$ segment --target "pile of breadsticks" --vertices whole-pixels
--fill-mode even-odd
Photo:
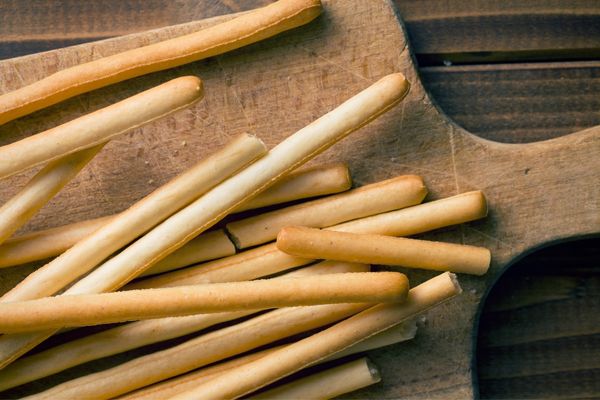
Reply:
[[[401,176],[353,189],[347,167],[340,164],[298,169],[301,165],[400,102],[410,86],[400,73],[386,76],[268,151],[259,138],[243,134],[119,214],[14,237],[10,237],[91,161],[110,139],[194,104],[202,98],[202,82],[197,77],[181,77],[28,138],[0,147],[0,179],[40,165],[44,167],[12,198],[0,207],[0,268],[53,258],[0,297],[0,390],[10,389],[91,361],[190,334],[191,339],[104,370],[61,383],[31,397],[36,398],[235,398],[248,395],[258,398],[329,398],[378,382],[378,369],[365,358],[354,359],[281,385],[276,382],[307,367],[412,338],[415,333],[414,317],[461,292],[454,273],[484,274],[490,263],[490,251],[480,247],[403,238],[408,236],[485,217],[487,210],[483,193],[476,191],[421,204],[427,192],[420,176]],[[213,56],[310,22],[322,11],[318,0],[282,0],[196,33],[124,52],[60,71],[40,81],[0,96],[0,124],[79,94],[129,78]],[[24,355],[61,329],[111,323],[123,323],[35,353]],[[369,264],[447,271],[411,289],[406,275],[391,271],[371,272]],[[228,214],[293,201],[290,205],[214,227]],[[253,393],[275,382],[275,387]]]

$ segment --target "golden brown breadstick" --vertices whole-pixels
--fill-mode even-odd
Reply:
[[[91,234],[100,227],[108,222],[113,216],[109,216],[88,220],[45,230],[30,233],[10,238],[0,245],[0,268],[14,266],[34,261],[46,259],[58,255],[62,253],[71,247],[78,241]]]
[[[202,314],[183,317],[175,317],[140,321],[123,325],[75,340],[63,344],[18,360],[0,371],[0,391],[5,390],[50,375],[86,362],[116,354],[140,347],[193,333],[217,324],[233,320],[253,314],[256,310],[213,314]],[[360,272],[369,272],[369,265],[326,261],[285,274],[283,277],[296,277],[337,273]],[[400,332],[389,339],[382,339],[388,341],[393,340],[399,341]],[[404,336],[409,336],[410,332],[406,331]]]
[[[79,222],[8,239],[0,247],[0,268],[18,265],[59,255],[90,234],[108,222],[111,216]],[[348,168],[343,164],[334,164],[303,169],[295,172],[258,195],[235,211],[245,210],[321,195],[335,193],[349,189],[351,185]],[[222,231],[218,234],[210,233],[199,236],[177,251],[168,256],[141,275],[149,275],[213,259],[224,257],[235,253],[235,247]],[[178,258],[177,262],[171,257]]]
[[[0,147],[0,179],[17,173],[42,163],[52,161],[61,157],[105,142],[113,137],[142,126],[191,105],[202,98],[203,93],[201,80],[192,76],[186,76],[172,80],[104,108],[88,114],[56,127],[7,145]]]
[[[189,390],[224,371],[228,370],[243,364],[246,364],[284,347],[285,346],[278,346],[227,361],[167,380],[136,391],[118,398],[121,400],[161,400]],[[415,335],[416,331],[416,325],[414,320],[406,323],[402,323],[377,334],[354,345],[322,361],[330,361],[350,355],[386,346],[392,344],[412,339]]]
[[[370,308],[331,327],[251,362],[226,371],[201,384],[194,389],[172,397],[172,399],[208,399],[237,398],[302,369],[371,336],[418,314],[460,293],[460,287],[452,274],[444,273],[410,290],[407,302],[399,304],[381,304]]]
[[[302,399],[306,400],[323,399],[329,399],[375,384],[381,380],[381,376],[379,370],[376,365],[366,358],[362,358],[307,376],[277,387],[254,396],[250,396],[250,399],[259,400],[279,400]]]
[[[189,242],[163,259],[143,273],[142,276],[162,273],[207,260],[216,259],[232,255],[236,253],[235,246],[223,230],[214,230],[216,231],[206,232],[189,241]]]
[[[325,259],[352,262],[398,266],[481,275],[486,273],[490,265],[491,255],[489,249],[474,246],[379,235],[329,231],[303,227],[285,227],[278,233],[277,244],[278,249],[294,256],[313,259]]]
[[[274,240],[282,227],[292,225],[298,225],[314,227],[327,227],[343,222],[417,204],[423,200],[427,192],[421,177],[409,175],[394,178],[368,185],[343,193],[273,211],[227,224],[226,228],[229,232],[237,247],[241,249],[268,242]]]
[[[339,304],[304,307],[289,308],[272,311],[240,323],[205,334],[168,349],[143,356],[109,369],[65,382],[31,397],[31,399],[82,398],[108,399],[168,378],[173,377],[275,341],[296,334],[323,326],[347,317],[365,309],[369,305],[357,304]]]
[[[69,155],[49,163],[30,180],[22,190],[0,207],[0,245],[22,226],[84,168],[102,148],[104,144]]]
[[[268,280],[206,284],[168,288],[161,288],[111,293],[57,296],[19,302],[0,303],[0,332],[5,333],[29,332],[44,329],[92,325],[204,313],[212,313],[325,304],[356,303],[383,303],[404,301],[408,288],[408,281],[405,275],[395,272],[364,272],[285,278],[276,281]]]
[[[376,234],[392,236],[409,236],[452,225],[468,222],[482,218],[487,215],[487,204],[484,194],[480,191],[472,191],[407,208],[366,218],[359,219],[338,225],[331,230],[346,232]]]
[[[201,161],[194,166],[141,200],[78,243],[60,256],[36,271],[2,297],[2,301],[14,301],[27,300],[52,295],[80,276],[86,273],[107,257],[175,212],[195,199],[215,185],[266,152],[264,145],[260,140],[252,136],[243,134],[215,154]]]
[[[284,347],[284,345],[281,345],[252,353],[199,369],[195,371],[172,378],[134,391],[121,396],[117,397],[118,400],[162,400],[170,397],[182,392],[192,389],[200,383],[220,373],[240,365],[246,364]]]
[[[308,264],[314,260],[291,256],[278,250],[274,242],[254,249],[247,250],[231,256],[164,274],[133,282],[125,286],[125,290],[154,288],[159,287],[172,287],[195,284],[217,282],[229,282],[250,280],[273,274],[299,266]]]
[[[235,210],[237,212],[283,203],[291,201],[324,195],[342,192],[351,188],[352,182],[347,165],[343,163],[338,163],[322,166],[318,166],[307,168],[291,173],[277,183],[258,195],[254,198],[246,202]]]
[[[274,183],[282,177],[357,129],[368,123],[401,101],[409,91],[409,84],[401,73],[386,76],[309,125],[284,140],[264,157],[214,188],[194,202],[169,218],[67,290],[66,294],[98,293],[117,289],[213,225],[237,207]],[[0,338],[0,369],[52,334],[50,330],[36,334],[6,335]]]
[[[193,33],[119,53],[65,69],[27,86],[0,96],[0,124],[28,114],[80,94],[141,75],[174,67],[227,52],[270,37],[282,32],[307,23],[317,17],[321,11],[320,0],[282,0],[269,6],[252,11],[229,21]]]
[[[450,225],[469,221],[485,217],[487,210],[485,198],[481,192],[477,191],[463,194],[369,217],[359,219],[331,227],[326,230],[393,235],[410,235],[420,233]],[[189,267],[184,269],[130,284],[127,288],[136,289],[184,285],[215,281],[215,276],[226,277],[227,281],[255,279],[268,274],[273,274],[291,268],[307,264],[314,260],[289,255],[278,250],[275,243],[248,250],[224,259]]]

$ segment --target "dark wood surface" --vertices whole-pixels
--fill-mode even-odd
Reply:
[[[525,142],[555,137],[600,124],[600,32],[600,6],[593,2],[553,2],[551,7],[534,2],[480,2],[475,10],[463,1],[407,1],[398,3],[417,59],[422,65],[420,71],[424,85],[447,114],[466,129],[487,138],[507,142]],[[600,259],[598,238],[565,245],[522,261],[496,285],[482,313],[477,363],[481,397],[600,397],[600,363],[597,356],[599,288],[597,267]],[[5,58],[242,10],[265,4],[265,0],[208,1],[199,5],[197,1],[180,0],[175,7],[165,0],[88,2],[70,1],[25,2],[10,0],[0,3],[0,57]],[[535,266],[553,262],[553,270],[541,273]]]

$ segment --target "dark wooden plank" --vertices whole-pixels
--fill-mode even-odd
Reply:
[[[477,374],[481,398],[551,398],[592,397],[600,395],[600,389],[594,382],[600,378],[600,341],[598,311],[600,296],[600,237],[561,244],[543,249],[526,257],[510,268],[493,287],[482,310],[478,335],[477,358]]]
[[[484,399],[569,399],[598,398],[600,391],[600,369],[585,369],[585,370],[561,372],[556,373],[505,379],[492,379],[486,380],[480,395]]]
[[[508,60],[515,59],[511,53],[521,51],[571,50],[572,56],[587,57],[588,51],[600,49],[600,3],[589,0],[551,1],[527,0],[516,0],[502,1],[486,0],[475,3],[465,0],[444,1],[440,0],[398,0],[397,4],[408,30],[410,39],[417,55],[426,55],[446,54],[446,58],[459,55],[463,61],[469,59],[469,53],[480,61],[485,61],[485,57]]]
[[[556,137],[592,126],[600,124],[600,61],[592,62],[567,62],[538,64],[534,63],[470,66],[430,67],[421,68],[420,72],[425,86],[444,112],[457,123],[470,131],[488,139],[505,142],[528,142]]]

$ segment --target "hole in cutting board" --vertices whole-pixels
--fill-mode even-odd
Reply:
[[[477,375],[480,399],[592,397],[600,391],[600,294],[600,237],[562,243],[538,250],[515,263],[502,275],[487,296],[480,315],[477,342],[476,359]]]

